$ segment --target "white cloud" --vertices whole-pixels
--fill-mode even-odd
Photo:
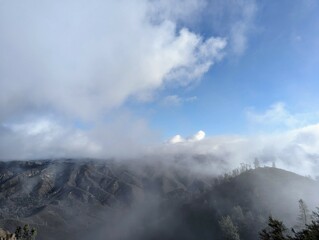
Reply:
[[[199,131],[193,136],[188,140],[190,141],[200,141],[204,139],[206,134],[205,133],[205,132],[201,130]]]
[[[248,47],[249,37],[256,27],[254,22],[258,9],[257,4],[255,0],[239,0],[235,1],[231,0],[216,0],[212,1],[206,0],[182,0],[178,1],[170,0],[155,0],[152,9],[154,15],[158,17],[158,19],[170,19],[179,23],[188,25],[192,27],[196,26],[202,23],[207,24],[212,27],[212,31],[215,32],[221,33],[229,39],[229,43],[228,47],[231,53],[238,55],[242,55]]]
[[[190,168],[203,173],[212,174],[222,174],[226,171],[230,171],[235,168],[239,167],[241,163],[248,163],[252,164],[256,156],[262,163],[262,165],[271,166],[274,161],[277,167],[292,171],[304,175],[318,176],[319,168],[319,124],[314,124],[292,130],[274,134],[269,133],[249,136],[233,136],[229,135],[219,136],[211,136],[199,141],[191,141],[181,138],[180,144],[168,144],[157,150],[158,154],[162,155],[162,159],[176,159],[176,157],[181,156],[180,161],[185,161]],[[152,152],[157,152],[153,148]]]
[[[113,157],[129,159],[136,158],[144,161],[159,161],[164,164],[175,164],[180,168],[185,168],[195,172],[207,174],[220,174],[238,167],[243,163],[252,163],[256,156],[264,165],[271,166],[272,162],[276,162],[277,167],[286,169],[304,175],[317,176],[319,171],[319,123],[278,133],[272,133],[247,136],[235,136],[227,135],[206,137],[204,132],[200,131],[187,139],[179,135],[174,136],[168,143],[162,144],[149,140],[158,138],[152,135],[144,121],[126,114],[118,116],[112,124],[104,125],[88,130],[75,129],[60,122],[52,119],[34,119],[27,122],[17,123],[0,127],[0,145],[1,159],[10,159],[74,157],[95,157],[102,158]]]
[[[169,140],[168,142],[172,144],[180,143],[195,142],[200,141],[204,139],[206,134],[205,133],[205,132],[201,130],[199,131],[192,136],[190,137],[184,138],[180,135],[176,135]]]
[[[42,118],[43,119],[34,119],[18,123],[2,125],[0,143],[1,159],[19,159],[55,157],[64,157],[71,153],[77,156],[84,154],[90,154],[94,156],[99,147],[82,132],[78,130],[73,129],[69,126],[65,126],[54,120]]]
[[[176,135],[170,139],[169,142],[169,143],[174,144],[178,143],[185,142],[185,139],[180,136],[182,135]]]
[[[139,119],[128,113],[113,114],[113,120],[106,123],[100,123],[89,129],[81,129],[74,126],[63,121],[48,117],[44,118],[31,118],[13,123],[0,125],[0,160],[17,159],[30,159],[49,158],[72,157],[88,157],[105,158],[114,157],[125,158],[139,156],[144,149],[155,143],[156,135],[148,128],[147,124],[143,119]]]
[[[211,37],[206,39],[186,28],[177,28],[173,18],[163,18],[152,12],[153,6],[157,2],[142,0],[104,1],[100,0],[60,1],[23,1],[1,1],[0,14],[0,87],[2,91],[0,102],[0,117],[5,118],[24,111],[28,112],[48,109],[74,117],[93,118],[104,112],[123,104],[129,96],[141,98],[151,95],[153,91],[167,84],[176,84],[186,86],[199,79],[209,68],[216,61],[222,57],[222,51],[226,45],[225,39]],[[168,1],[164,4],[174,11],[177,6],[172,2]],[[155,24],[154,19],[158,20]]]
[[[27,135],[33,136],[41,134],[45,134],[53,132],[58,132],[60,131],[60,127],[58,125],[47,119],[37,119],[37,120],[29,122],[25,122],[18,124],[5,124],[4,126],[11,129],[12,131],[16,132],[20,132]]]

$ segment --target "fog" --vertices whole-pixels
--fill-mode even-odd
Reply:
[[[110,158],[125,160],[139,159],[143,161],[162,161],[167,164],[176,164],[176,158],[180,160],[195,172],[215,175],[230,171],[244,163],[252,164],[255,158],[259,159],[262,165],[271,166],[273,162],[279,167],[303,175],[317,176],[319,168],[317,151],[319,139],[319,125],[312,125],[282,132],[269,134],[228,136],[226,135],[205,137],[205,133],[201,131],[189,137],[176,136],[169,140],[162,142],[158,140],[160,135],[151,129],[145,121],[127,115],[119,115],[114,123],[100,126],[92,129],[76,129],[71,126],[61,125],[57,122],[44,119],[27,123],[3,126],[1,130],[0,144],[1,160],[55,158],[83,158],[87,157],[103,159]]]

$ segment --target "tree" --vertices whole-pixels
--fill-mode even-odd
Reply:
[[[254,168],[256,169],[260,167],[260,163],[258,159],[259,158],[255,158],[254,163]]]
[[[17,227],[15,232],[16,238],[18,240],[34,240],[37,234],[37,232],[35,228],[31,228],[30,230],[30,227],[27,223],[23,228],[20,226]]]
[[[287,230],[283,223],[282,222],[275,219],[270,216],[268,222],[268,227],[264,229],[260,232],[260,239],[263,240],[284,240],[288,239],[285,233]]]
[[[22,239],[22,230],[21,226],[18,226],[16,229],[15,233],[17,240]]]
[[[239,205],[232,208],[230,216],[235,226],[237,226],[239,235],[242,239],[255,239],[258,235],[256,231],[251,231],[251,229],[255,229],[258,228],[258,224],[255,220],[255,218],[251,211],[246,211],[245,213]]]
[[[313,212],[311,224],[306,224],[303,229],[302,229],[297,232],[293,229],[292,230],[294,236],[286,236],[285,233],[286,229],[282,222],[281,222],[270,217],[269,220],[268,227],[262,230],[260,234],[260,239],[263,240],[318,240],[319,238],[319,208],[317,208],[317,212]]]
[[[240,237],[238,231],[238,227],[234,225],[234,224],[230,216],[226,215],[228,216],[223,216],[219,222],[219,224],[220,228],[223,233],[224,237],[224,239],[229,240],[240,240]]]
[[[245,217],[241,207],[240,206],[236,206],[232,208],[231,215],[231,220],[232,218],[237,225],[238,225],[243,223],[245,219]]]
[[[310,224],[307,224],[305,228],[298,232],[292,231],[295,233],[295,237],[290,239],[301,240],[318,240],[319,238],[319,208],[317,208],[317,212],[313,212],[312,216],[312,220]]]
[[[298,219],[299,225],[297,226],[301,229],[305,227],[308,223],[310,219],[310,214],[307,206],[301,198],[299,201],[299,212]]]

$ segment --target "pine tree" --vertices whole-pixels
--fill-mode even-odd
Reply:
[[[22,229],[19,225],[16,229],[15,233],[17,240],[22,239]]]
[[[223,233],[224,237],[224,239],[229,240],[240,240],[239,232],[238,231],[238,227],[234,225],[234,224],[230,216],[226,215],[228,216],[223,216],[219,222],[219,224],[220,228]]]
[[[30,230],[30,227],[27,223],[23,228],[20,226],[17,227],[15,232],[16,238],[18,240],[34,240],[37,234],[37,232],[35,228],[31,228]]]
[[[307,225],[310,219],[310,214],[307,206],[301,198],[299,201],[299,212],[298,219],[299,225],[298,227],[302,229],[303,228]]]
[[[275,219],[271,217],[269,217],[268,226],[267,228],[262,230],[262,232],[260,232],[260,239],[263,240],[285,240],[289,239],[285,236],[286,228],[282,222]]]
[[[254,163],[254,168],[256,169],[260,167],[260,163],[258,159],[259,158],[255,158]]]
[[[297,233],[293,228],[292,231],[294,234],[294,236],[286,236],[285,233],[286,229],[283,224],[283,223],[270,217],[269,220],[268,227],[261,232],[260,235],[260,239],[263,240],[318,240],[319,238],[319,208],[317,208],[317,212],[313,212],[312,219],[311,223],[308,224],[303,227],[303,229],[297,231]],[[300,205],[305,206],[302,200],[301,199],[301,203],[299,200]]]

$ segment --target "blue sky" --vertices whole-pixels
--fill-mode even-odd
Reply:
[[[51,1],[35,0],[26,1],[16,0],[1,0],[0,5],[0,103],[0,158],[31,158],[65,156],[111,156],[125,153],[129,155],[139,153],[151,144],[166,144],[169,139],[177,134],[182,135],[177,138],[190,143],[203,139],[204,133],[196,134],[199,130],[205,131],[211,150],[219,141],[211,140],[218,136],[229,137],[235,135],[240,138],[269,134],[282,134],[287,144],[295,143],[296,131],[306,131],[307,137],[316,128],[319,121],[318,100],[319,77],[319,3],[314,0],[295,1],[221,0],[124,0],[120,1],[104,0]],[[304,151],[312,154],[318,141],[313,141]],[[299,141],[312,138],[298,137]],[[258,151],[262,152],[262,146],[257,146]],[[314,138],[319,140],[319,133]],[[293,135],[286,132],[295,131]]]
[[[247,120],[246,109],[254,107],[255,111],[261,113],[265,111],[273,104],[277,102],[284,102],[291,113],[316,113],[318,108],[319,70],[319,10],[317,2],[303,1],[257,1],[255,17],[250,21],[251,28],[247,33],[247,45],[245,51],[238,56],[230,51],[227,52],[223,60],[214,65],[202,78],[200,83],[190,88],[184,88],[168,89],[161,92],[162,95],[177,95],[183,98],[196,96],[196,101],[183,103],[177,106],[162,106],[156,102],[137,107],[137,111],[148,116],[153,127],[162,129],[166,137],[178,133],[189,135],[202,128],[208,135],[223,134],[242,134],[251,133],[250,124]],[[199,21],[206,21],[203,26],[195,26],[194,29],[204,35],[209,35],[217,31],[210,26],[209,18]]]

